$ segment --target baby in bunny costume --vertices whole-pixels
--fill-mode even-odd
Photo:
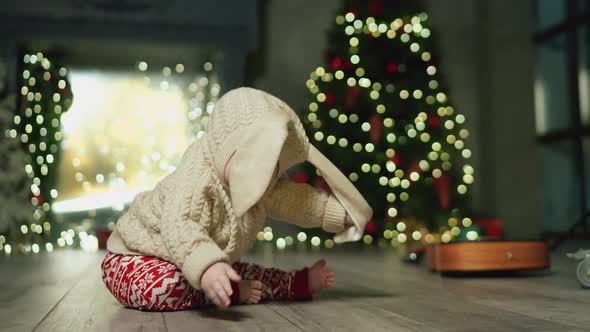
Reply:
[[[338,243],[359,240],[373,212],[359,192],[335,166],[311,144],[295,112],[283,101],[265,92],[250,88],[238,88],[227,93],[219,99],[211,116],[207,133],[187,149],[178,167],[151,190],[139,194],[118,221],[107,243],[107,253],[102,263],[103,277],[106,286],[123,305],[142,310],[168,311],[185,309],[198,305],[212,303],[224,309],[232,303],[256,303],[262,300],[310,300],[314,293],[333,284],[334,276],[324,259],[299,270],[289,272],[238,261],[254,243],[267,216],[307,228],[318,227],[335,234],[334,241]],[[287,168],[309,160],[318,169],[332,190],[331,195],[309,185],[291,182],[284,175]]]

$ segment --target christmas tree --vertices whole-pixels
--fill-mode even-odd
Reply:
[[[42,53],[24,54],[23,59],[23,65],[20,110],[15,116],[14,121],[24,147],[29,154],[30,159],[25,167],[26,171],[33,180],[33,184],[31,188],[32,196],[31,202],[36,209],[34,215],[36,221],[46,220],[54,221],[51,206],[53,201],[59,194],[56,188],[57,182],[57,172],[60,160],[62,135],[61,130],[61,115],[67,111],[72,103],[72,94],[68,81],[66,68],[58,66]]]
[[[15,97],[7,95],[3,85],[5,78],[6,71],[0,67],[0,102],[0,130],[2,134],[0,140],[0,234],[22,234],[20,227],[21,224],[29,224],[32,220],[32,212],[29,198],[31,182],[25,172],[24,166],[26,162],[27,157],[25,153],[21,148],[20,142],[15,138],[11,136],[12,123],[15,106]],[[0,251],[11,251],[11,246],[5,247],[7,239],[5,235],[0,235]]]
[[[0,188],[9,192],[1,197],[5,205],[11,205],[1,210],[4,227],[0,227],[0,243],[7,254],[14,250],[20,253],[38,253],[43,246],[48,252],[53,250],[52,242],[59,234],[59,228],[51,230],[55,220],[51,207],[53,201],[59,194],[56,188],[57,180],[57,171],[60,158],[62,133],[61,132],[61,114],[67,111],[72,101],[72,95],[68,82],[66,69],[55,65],[49,58],[40,53],[23,55],[20,95],[17,102],[7,101],[1,112],[2,116],[1,121],[4,137],[1,150],[4,159],[2,172],[12,175],[0,184]],[[66,234],[68,241],[61,238],[57,241],[60,246],[73,243],[74,230],[61,231],[62,238]],[[12,109],[15,104],[19,106],[15,113]]]
[[[329,47],[325,54],[325,65],[315,68],[306,84],[312,96],[303,117],[312,142],[341,169],[365,196],[374,209],[374,217],[365,230],[365,243],[370,243],[376,235],[401,243],[411,240],[430,242],[440,240],[447,242],[465,233],[460,227],[471,227],[471,221],[466,206],[470,186],[474,180],[474,168],[468,164],[471,153],[465,142],[469,135],[468,130],[460,127],[466,120],[452,106],[439,70],[440,60],[437,56],[428,15],[419,1],[347,0],[344,4],[329,33]],[[329,190],[315,169],[307,169],[306,174],[294,174],[295,181],[308,181],[316,186]]]

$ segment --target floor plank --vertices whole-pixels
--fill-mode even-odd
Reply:
[[[164,317],[169,331],[188,331],[198,327],[198,330],[211,331],[301,331],[298,327],[272,310],[266,304],[258,304],[256,305],[240,305],[232,307],[224,311],[220,311],[213,308],[164,313]]]
[[[104,286],[101,277],[100,264],[102,257],[98,255],[93,264],[91,264],[80,281],[73,288],[53,309],[33,331],[166,331],[162,314],[139,311],[122,307],[108,291]]]
[[[504,331],[521,331],[528,328],[534,328],[540,331],[575,331],[587,327],[586,306],[579,302],[577,307],[563,306],[570,299],[587,300],[587,294],[577,286],[572,288],[572,281],[554,283],[556,273],[534,273],[498,278],[472,278],[442,277],[438,274],[425,272],[423,266],[418,266],[402,264],[397,256],[392,257],[386,253],[357,253],[353,256],[328,255],[328,261],[335,269],[338,281],[335,289],[324,292],[323,296],[332,296],[336,290],[344,296],[335,296],[342,302],[347,302],[352,306],[362,304],[373,305],[376,310],[387,310],[398,315],[402,315],[406,320],[424,322],[428,328],[455,331],[466,331],[495,329],[502,324]],[[516,296],[522,299],[513,306],[506,308],[507,300],[493,302],[495,298]],[[312,254],[304,258],[290,257],[286,254],[288,261],[302,261],[316,258]],[[354,291],[339,291],[340,287],[357,290],[357,297],[353,299]],[[380,291],[385,294],[389,293],[388,297],[373,296]],[[543,306],[537,312],[536,302]],[[365,290],[368,288],[373,290],[372,296]],[[555,307],[558,302],[561,306]]]
[[[3,331],[30,331],[70,292],[74,284],[80,280],[82,274],[96,258],[96,254],[89,254],[77,251],[64,250],[58,253],[46,253],[29,256],[21,256],[1,257],[0,262],[1,271],[0,276],[0,319]]]
[[[101,279],[100,262],[105,255],[102,251],[94,254],[69,250],[60,250],[48,255],[0,257],[0,319],[2,331],[174,331],[197,330],[260,331],[271,330],[296,331],[352,330],[394,331],[463,331],[486,330],[511,331],[533,330],[538,331],[586,331],[590,325],[590,315],[586,314],[590,303],[590,291],[580,288],[574,276],[576,262],[567,260],[562,251],[553,253],[551,271],[503,276],[443,276],[427,271],[423,264],[404,264],[394,250],[358,247],[337,248],[332,250],[292,250],[278,251],[270,245],[259,246],[242,260],[289,270],[312,264],[315,260],[324,257],[337,276],[334,287],[317,294],[312,302],[266,302],[261,304],[234,306],[225,311],[209,308],[163,313],[141,311],[122,307],[104,286]]]
[[[354,329],[374,331],[440,331],[439,329],[430,327],[421,322],[393,312],[358,301],[352,302],[336,298],[332,300],[328,299],[303,303],[284,303],[268,304],[271,308],[303,330],[312,331],[320,331],[331,330],[338,331]]]

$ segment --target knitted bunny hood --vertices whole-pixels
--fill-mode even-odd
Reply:
[[[354,225],[343,230],[334,236],[334,241],[338,243],[358,240],[362,237],[365,226],[372,215],[372,209],[351,182],[322,154],[310,142],[296,113],[284,102],[271,94],[251,88],[239,88],[230,91],[220,98],[210,118],[207,135],[207,146],[211,154],[214,171],[218,177],[223,177],[225,166],[231,156],[234,156],[229,176],[229,189],[232,205],[237,217],[241,217],[262,198],[272,181],[272,176],[278,162],[279,175],[296,164],[309,161],[317,168],[332,190],[334,195],[353,219]]]

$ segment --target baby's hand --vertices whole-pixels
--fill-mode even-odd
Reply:
[[[224,262],[217,262],[208,267],[203,274],[201,278],[201,286],[206,296],[217,306],[222,309],[226,309],[230,303],[230,297],[233,292],[231,287],[230,280],[237,282],[240,282],[241,278],[235,270],[228,264]]]

